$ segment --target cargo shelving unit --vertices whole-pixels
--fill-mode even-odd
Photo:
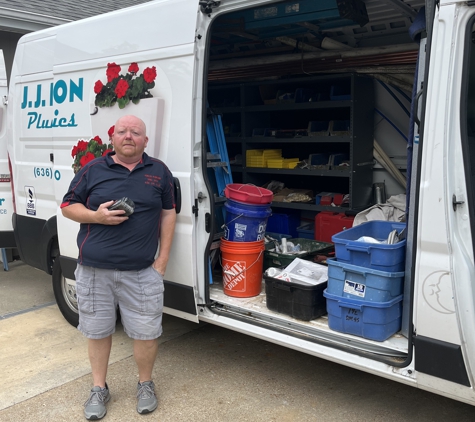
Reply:
[[[374,106],[373,79],[355,74],[334,74],[234,84],[215,84],[209,86],[208,100],[213,112],[222,115],[229,157],[243,157],[231,165],[234,182],[254,184],[260,186],[271,180],[283,181],[287,187],[295,189],[310,189],[316,194],[323,191],[350,194],[349,207],[320,206],[314,203],[293,203],[273,202],[271,207],[313,211],[332,211],[361,210],[371,205],[372,195],[373,141],[373,122]],[[312,169],[304,168],[281,168],[251,167],[246,164],[246,151],[252,149],[281,149],[283,157],[305,159],[311,154],[327,154],[342,153],[348,156],[348,166]],[[332,134],[330,124],[327,134],[309,132],[309,122],[349,121],[349,131]]]

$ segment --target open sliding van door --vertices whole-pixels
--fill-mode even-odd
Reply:
[[[474,160],[475,100],[474,92],[475,76],[475,47],[473,35],[475,31],[475,7],[465,2],[452,2],[441,0],[439,6],[432,9],[433,15],[427,14],[428,34],[427,49],[431,56],[426,65],[426,96],[421,117],[422,125],[420,179],[417,185],[419,193],[417,219],[417,246],[413,268],[415,284],[414,295],[414,334],[413,338],[415,368],[419,387],[473,404],[473,387],[475,380],[475,338],[474,334],[475,308],[475,275],[474,258],[475,242]]]
[[[8,248],[15,247],[15,241],[13,233],[12,221],[13,207],[13,195],[11,185],[11,174],[9,166],[7,148],[6,125],[6,107],[8,90],[7,83],[7,77],[3,51],[0,50],[0,248]]]

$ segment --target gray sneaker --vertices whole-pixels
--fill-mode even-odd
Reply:
[[[84,414],[87,420],[98,420],[102,418],[106,415],[107,411],[105,404],[110,400],[110,395],[109,390],[107,384],[105,388],[103,388],[96,386],[91,389],[90,396],[84,404]]]
[[[153,381],[146,381],[142,383],[139,382],[137,386],[137,396],[138,400],[137,405],[137,412],[140,414],[145,414],[153,412],[158,406],[158,401],[155,392],[155,386]]]

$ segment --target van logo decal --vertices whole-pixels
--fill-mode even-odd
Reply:
[[[72,103],[78,101],[83,101],[83,95],[84,91],[83,82],[83,78],[79,78],[76,82],[71,79],[67,82],[61,79],[46,84],[28,85],[23,86],[23,97],[21,105],[22,110],[38,109],[60,105],[66,102]],[[37,111],[28,111],[27,129],[33,128],[40,129],[47,129],[59,127],[74,127],[78,126],[76,122],[74,113],[67,116],[62,116],[56,108],[53,112],[53,116],[44,114]]]
[[[36,197],[34,187],[29,186],[25,186],[26,202],[26,214],[35,216],[36,214]]]
[[[36,84],[36,95],[34,101],[30,98],[29,91],[30,86],[23,86],[23,101],[21,105],[21,109],[32,108],[38,109],[37,108],[49,106],[50,107],[56,104],[62,104],[68,97],[70,103],[75,101],[75,98],[82,102],[83,100],[83,78],[79,78],[77,84],[71,79],[68,84],[63,80],[52,82],[46,85],[40,84]],[[45,99],[43,95],[45,89],[45,85],[49,87],[49,92]]]
[[[0,215],[6,215],[8,214],[8,210],[5,208],[0,208]],[[6,199],[4,198],[0,198],[0,206],[5,206]]]
[[[41,113],[33,112],[28,112],[28,124],[27,128],[30,129],[30,127],[36,123],[35,127],[38,129],[52,128],[57,127],[75,127],[78,125],[75,121],[75,117],[74,112],[70,117],[68,122],[68,118],[62,117],[55,117],[51,120],[43,118]],[[59,111],[55,109],[54,115],[58,116]]]
[[[422,289],[423,297],[426,303],[435,311],[442,314],[451,314],[455,313],[455,306],[451,281],[451,274],[447,271],[440,270],[430,273],[423,282]]]

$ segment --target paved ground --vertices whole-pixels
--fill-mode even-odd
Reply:
[[[464,404],[329,362],[260,340],[211,325],[200,326],[171,317],[166,317],[159,355],[154,372],[160,403],[159,408],[152,415],[140,416],[135,411],[135,364],[131,355],[131,342],[119,328],[115,335],[108,380],[112,395],[105,421],[131,421],[150,420],[166,422],[213,421],[287,422],[312,421],[474,421],[475,408]],[[83,421],[82,405],[90,388],[90,374],[83,336],[65,322],[53,302],[49,276],[18,262],[10,264],[10,272],[0,272],[0,376],[3,384],[0,390],[0,421]]]

